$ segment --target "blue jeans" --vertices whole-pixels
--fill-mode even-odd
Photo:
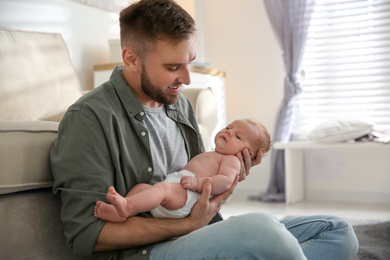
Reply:
[[[208,226],[177,239],[156,244],[153,248],[150,255],[150,260],[173,259],[236,259],[293,260],[297,259],[322,260],[351,260],[357,254],[358,244],[355,234],[350,224],[343,219],[335,216],[308,216],[286,219],[280,221],[272,215],[261,213],[251,213],[234,217]]]

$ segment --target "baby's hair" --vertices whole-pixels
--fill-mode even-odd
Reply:
[[[254,145],[256,147],[256,151],[260,148],[264,156],[271,148],[272,143],[271,140],[270,135],[264,125],[262,124],[258,121],[252,119],[246,118],[245,117],[244,121],[255,126],[256,127],[260,129],[261,134],[259,137],[256,141]]]

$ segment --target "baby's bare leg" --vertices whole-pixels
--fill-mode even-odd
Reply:
[[[138,191],[131,191],[124,197],[117,193],[113,187],[110,187],[108,191],[107,198],[117,210],[119,216],[126,218],[138,214],[138,213],[150,211],[161,204],[161,205],[170,210],[177,209],[184,206],[187,198],[186,191],[181,185],[180,183],[170,183],[160,182],[152,186],[140,186]]]
[[[102,201],[97,201],[94,210],[94,214],[96,218],[100,218],[100,219],[112,222],[123,222],[127,219],[126,218],[119,216],[119,215],[116,209],[113,205],[108,204]]]
[[[122,217],[126,218],[137,214],[132,211],[132,206],[128,200],[124,197],[117,193],[114,187],[110,186],[108,190],[107,197],[107,198],[115,208],[117,211],[119,216]]]
[[[95,217],[100,218],[100,219],[112,222],[123,222],[127,219],[126,218],[119,215],[117,210],[114,205],[108,204],[102,201],[97,201],[97,202],[94,209],[94,213]],[[135,194],[151,187],[151,185],[142,183],[135,186],[134,186],[126,196],[127,197]]]

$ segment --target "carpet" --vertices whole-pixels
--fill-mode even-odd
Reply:
[[[375,223],[359,224],[355,224],[351,221],[359,242],[359,250],[357,255],[353,260],[390,260],[390,221],[384,222]]]

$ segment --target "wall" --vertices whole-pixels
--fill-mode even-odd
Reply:
[[[283,94],[283,81],[284,73],[282,60],[279,49],[267,17],[262,0],[229,1],[223,0],[203,0],[204,47],[206,61],[211,62],[211,67],[226,71],[227,121],[232,121],[237,118],[249,117],[261,121],[267,128],[269,132],[273,135],[276,116]],[[265,191],[269,181],[270,165],[270,154],[268,154],[259,166],[252,168],[251,173],[247,180],[239,184],[235,193],[256,194]]]
[[[109,63],[109,47],[108,40],[111,39],[119,38],[119,29],[118,14],[113,13],[108,11],[67,0],[0,0],[0,26],[4,26],[13,28],[33,31],[54,32],[60,33],[63,37],[69,48],[71,59],[79,78],[83,89],[92,89],[93,85],[93,64]]]
[[[198,28],[197,61],[204,62],[211,62],[211,67],[226,71],[227,119],[231,121],[237,118],[248,117],[262,121],[269,131],[273,133],[275,118],[282,96],[283,66],[281,60],[280,53],[266,15],[262,1],[256,0],[235,1],[231,0],[179,0],[178,2],[195,18]],[[93,77],[92,68],[94,64],[109,63],[109,50],[108,39],[119,39],[118,15],[104,10],[92,7],[68,0],[0,0],[0,25],[19,29],[61,33],[68,46],[73,64],[79,77],[83,89],[91,89],[93,85]],[[260,166],[253,168],[247,181],[241,183],[237,189],[243,191],[249,190],[255,194],[266,189],[268,184],[270,167],[270,156],[266,156]]]
[[[237,118],[248,117],[259,120],[273,133],[277,113],[283,94],[283,84],[284,70],[280,52],[261,0],[246,0],[242,1],[224,0],[179,0],[181,4],[190,11],[197,21],[198,29],[198,61],[211,62],[211,67],[226,71],[226,86],[227,120],[231,121]],[[0,25],[17,28],[37,31],[58,32],[62,34],[69,47],[72,60],[84,89],[89,89],[93,87],[92,64],[109,63],[109,51],[108,40],[119,37],[118,15],[107,11],[66,0],[0,0]],[[306,176],[305,185],[307,198],[322,199],[375,200],[387,192],[385,184],[389,183],[390,164],[383,164],[390,154],[376,151],[341,151],[342,160],[336,160],[330,151],[328,154],[312,154],[306,156]],[[270,153],[259,166],[253,168],[248,179],[238,185],[235,195],[257,194],[265,191],[269,181],[270,165]]]
[[[203,5],[202,12],[203,20],[204,50],[206,61],[211,62],[211,67],[226,71],[227,118],[228,122],[240,117],[250,117],[261,121],[268,128],[269,132],[273,134],[277,114],[283,94],[283,84],[284,70],[281,55],[267,16],[262,0],[246,0],[242,1],[224,0],[198,0]],[[390,203],[390,190],[387,185],[390,181],[390,151],[389,146],[378,149],[354,149],[309,151],[305,153],[305,195],[307,199],[318,200],[361,202]],[[254,168],[247,180],[239,184],[234,195],[244,197],[250,194],[254,195],[265,191],[268,185],[270,174],[270,153],[260,165]]]

